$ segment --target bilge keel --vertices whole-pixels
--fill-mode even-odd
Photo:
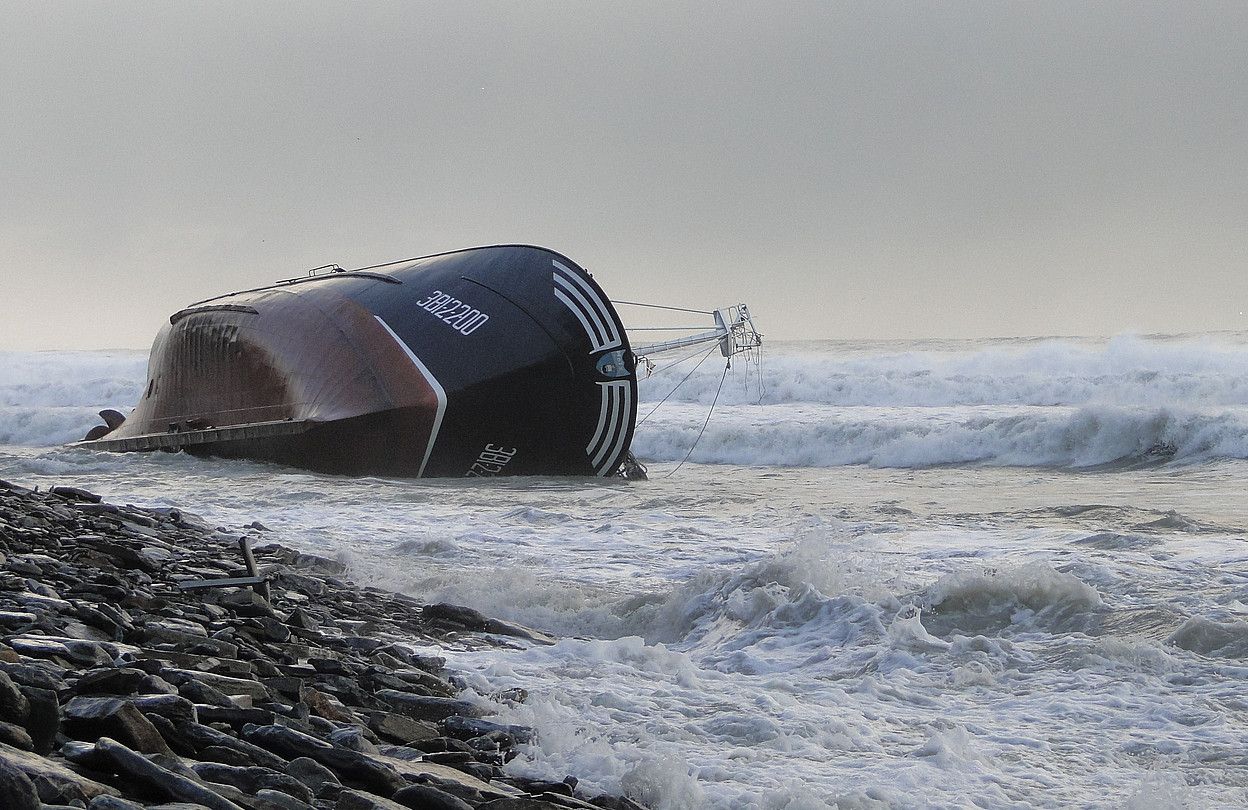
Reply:
[[[268,286],[198,302],[172,315],[153,343],[144,395],[128,418],[110,410],[80,445],[110,451],[184,450],[193,454],[260,459],[331,473],[415,476],[574,475],[606,476],[618,473],[629,457],[637,410],[637,358],[612,303],[587,271],[559,253],[535,246],[504,245],[469,249],[345,271],[335,265]],[[717,312],[715,330],[700,340],[717,340],[728,357],[730,332]]]

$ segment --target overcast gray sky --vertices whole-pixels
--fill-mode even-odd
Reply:
[[[693,305],[750,302],[761,329],[773,338],[972,336],[1248,329],[1248,3],[459,3],[13,3],[0,2],[0,348],[146,347],[166,316],[193,300],[290,276],[329,261],[351,267],[478,244],[527,241],[553,247],[591,269],[613,297]]]

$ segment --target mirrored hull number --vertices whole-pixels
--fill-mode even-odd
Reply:
[[[467,473],[465,477],[487,477],[499,475],[508,462],[517,454],[517,448],[509,448],[487,444]]]

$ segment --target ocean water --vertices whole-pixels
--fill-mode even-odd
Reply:
[[[509,767],[529,775],[576,776],[589,789],[626,793],[662,808],[1086,807],[1183,808],[1248,806],[1248,332],[1202,335],[941,342],[769,344],[760,369],[739,363],[727,377],[710,423],[687,464],[679,468],[715,398],[723,367],[712,357],[638,429],[634,450],[651,468],[647,482],[564,479],[418,481],[324,476],[255,463],[194,459],[180,454],[110,455],[60,447],[85,433],[102,407],[130,408],[144,385],[144,352],[0,353],[0,477],[29,485],[78,484],[125,503],[182,506],[219,525],[238,527],[257,519],[272,530],[262,537],[347,559],[356,579],[473,607],[557,634],[556,645],[451,650],[450,665],[480,693],[517,685],[530,691],[527,704],[497,708],[499,720],[535,726],[539,737]],[[644,416],[697,359],[661,370],[642,386]]]

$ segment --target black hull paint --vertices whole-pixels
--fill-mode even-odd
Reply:
[[[622,324],[607,297],[586,272],[561,254],[529,245],[477,248],[287,282],[200,302],[172,316],[153,346],[146,395],[123,425],[85,445],[107,450],[184,449],[195,454],[264,460],[332,473],[410,476],[609,475],[619,470],[631,443],[637,404],[634,360]]]

